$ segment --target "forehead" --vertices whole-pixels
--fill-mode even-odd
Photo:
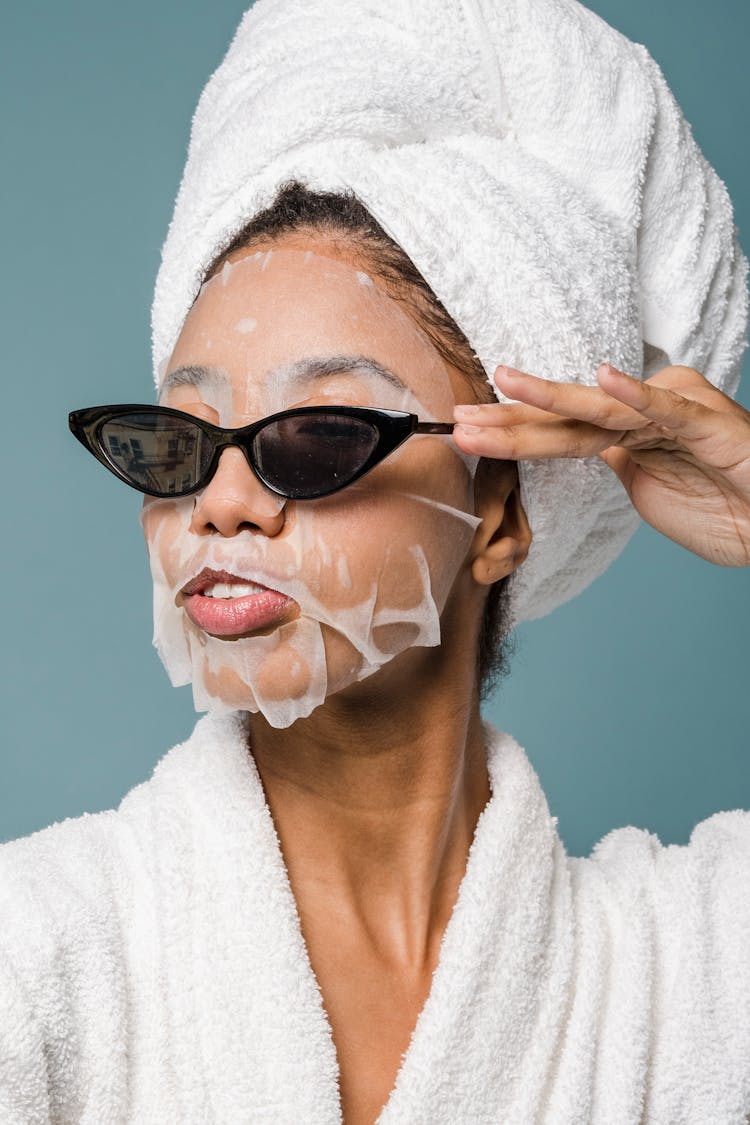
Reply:
[[[352,387],[365,381],[378,388],[382,406],[394,405],[395,392],[404,388],[436,415],[450,409],[456,397],[451,371],[424,331],[363,269],[315,250],[283,246],[241,253],[204,284],[186,320],[170,360],[160,394],[162,400],[174,385],[199,384],[203,396],[229,382],[235,397],[241,393],[250,412],[271,394],[275,407],[296,400],[308,385],[336,379],[343,391],[347,378]]]

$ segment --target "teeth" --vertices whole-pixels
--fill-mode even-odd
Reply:
[[[224,599],[238,598],[259,593],[263,588],[257,584],[251,583],[217,583],[207,587],[201,592],[204,597],[210,597]]]

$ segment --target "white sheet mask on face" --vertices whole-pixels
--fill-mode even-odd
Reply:
[[[473,482],[477,459],[464,456],[448,436],[414,435],[361,480],[328,497],[311,501],[285,501],[254,480],[252,501],[258,517],[284,515],[281,531],[272,535],[248,525],[227,536],[193,521],[209,490],[174,500],[148,499],[142,513],[154,585],[154,644],[175,687],[192,681],[195,710],[242,710],[262,713],[272,726],[282,728],[309,714],[330,695],[369,676],[407,648],[440,644],[440,615],[480,522],[473,511]],[[182,356],[180,340],[167,371],[180,367],[182,376],[224,358],[198,388],[176,388],[161,400],[181,408],[189,395],[212,409],[221,426],[240,426],[293,406],[345,404],[411,411],[426,421],[451,421],[454,395],[445,363],[421,330],[364,272],[315,252],[280,248],[246,255],[206,282],[196,302],[212,302],[187,347],[190,363],[175,363]],[[181,589],[206,567],[279,592],[296,602],[284,622],[261,633],[231,639],[206,634],[186,614]],[[364,354],[376,364],[333,361]]]

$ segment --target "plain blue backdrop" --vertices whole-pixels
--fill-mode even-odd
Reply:
[[[140,497],[100,469],[67,432],[68,410],[100,402],[153,401],[148,320],[153,282],[186,151],[190,120],[201,88],[222,57],[245,5],[233,0],[135,0],[123,5],[91,0],[63,4],[31,1],[8,10],[0,48],[3,119],[3,411],[2,746],[0,750],[0,840],[14,838],[70,816],[116,806],[129,788],[146,778],[168,748],[188,735],[195,721],[190,688],[172,689],[151,645],[151,583],[138,520]],[[520,627],[512,675],[485,710],[495,723],[514,734],[536,767],[569,853],[585,855],[604,833],[625,823],[650,828],[666,843],[686,843],[695,823],[719,810],[750,807],[749,571],[715,568],[642,525],[621,558],[590,589],[543,620]],[[630,38],[645,44],[660,64],[703,150],[729,188],[744,250],[750,252],[750,161],[745,131],[750,98],[750,8],[746,1],[598,0],[590,6]],[[738,401],[750,409],[750,363],[746,363]]]

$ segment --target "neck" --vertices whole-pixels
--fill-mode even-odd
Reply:
[[[284,730],[272,729],[259,714],[249,717],[250,744],[279,837],[292,888],[303,916],[334,910],[340,931],[370,945],[373,953],[401,969],[419,971],[435,961],[438,946],[457,896],[477,822],[490,794],[472,651],[447,659],[445,646],[437,649],[411,649],[368,680],[334,696],[307,718]]]

